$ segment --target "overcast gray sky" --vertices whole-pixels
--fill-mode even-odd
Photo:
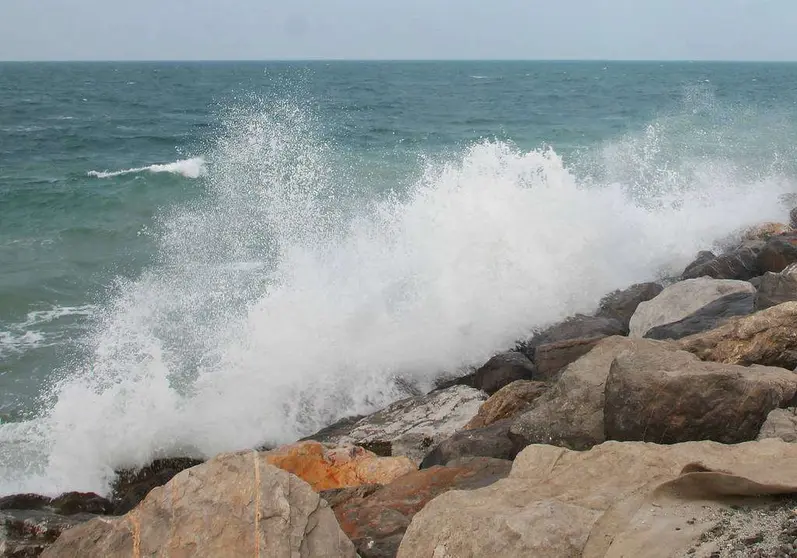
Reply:
[[[464,59],[674,59],[797,60],[797,0],[285,0],[0,0],[0,60],[153,59]]]

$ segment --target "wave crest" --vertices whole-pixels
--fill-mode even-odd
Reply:
[[[117,171],[90,171],[86,174],[89,176],[103,179],[132,174],[136,174],[144,172],[157,173],[166,173],[178,175],[188,178],[198,178],[207,175],[207,166],[204,158],[200,157],[182,160],[164,164],[154,164],[147,166],[121,170]]]

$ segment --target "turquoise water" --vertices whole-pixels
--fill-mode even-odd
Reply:
[[[797,185],[797,64],[554,62],[315,63],[0,63],[0,416],[0,492],[105,489],[111,469],[174,453],[204,454],[293,439],[341,416],[371,410],[401,395],[394,382],[399,376],[425,386],[440,372],[475,363],[536,327],[591,308],[605,291],[678,271],[694,253],[754,222],[786,218],[779,196]]]

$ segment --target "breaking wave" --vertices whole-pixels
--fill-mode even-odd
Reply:
[[[198,178],[207,175],[207,169],[205,159],[201,157],[197,157],[165,164],[155,164],[147,166],[116,171],[89,171],[86,175],[102,179],[145,172],[156,173],[166,173],[178,175],[188,178]]]

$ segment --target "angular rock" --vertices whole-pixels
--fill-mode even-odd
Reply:
[[[715,329],[683,338],[677,342],[679,347],[695,354],[703,360],[732,364],[749,365],[756,364],[786,368],[792,371],[797,365],[797,302],[788,302],[761,311],[745,317],[733,318],[723,325]]]
[[[265,454],[250,451],[221,455],[203,464],[179,473],[164,486],[152,490],[136,509],[122,517],[95,519],[63,533],[54,544],[43,552],[42,558],[80,558],[94,556],[109,558],[127,558],[131,556],[194,556],[198,557],[231,556],[356,557],[353,546],[340,529],[330,507],[303,480],[267,463]]]
[[[359,555],[363,558],[386,558],[395,556],[405,530],[415,514],[434,498],[451,489],[469,490],[487,486],[506,476],[511,468],[511,462],[486,458],[476,458],[462,461],[451,467],[434,467],[406,475],[363,499],[353,498],[334,508],[341,527],[356,545]]]
[[[695,262],[686,268],[682,276],[683,279],[692,279],[707,276],[715,279],[748,280],[761,274],[758,263],[759,256],[765,246],[765,242],[761,240],[749,240],[741,246],[711,259],[704,259],[699,262]]]
[[[752,293],[735,293],[720,298],[708,304],[681,320],[652,328],[645,333],[644,337],[652,339],[678,339],[718,327],[733,317],[748,315],[754,313],[756,296]]]
[[[611,366],[605,389],[604,424],[607,439],[622,441],[645,441],[666,444],[697,440],[711,440],[728,444],[755,440],[770,411],[793,402],[797,393],[797,373],[773,367],[752,366],[746,367],[701,361],[693,354],[663,347],[649,346],[624,351],[617,355]]]
[[[603,338],[616,335],[626,335],[628,330],[627,325],[619,320],[614,318],[603,316],[596,316],[576,315],[559,324],[551,327],[534,336],[522,346],[522,351],[533,360],[537,368],[536,379],[547,381],[554,380],[565,367],[587,353]]]
[[[536,374],[536,369],[533,362],[522,353],[518,351],[510,351],[493,356],[485,365],[465,376],[442,382],[438,385],[437,390],[444,389],[457,385],[463,385],[484,391],[490,396],[505,386],[517,380],[531,380]]]
[[[733,497],[745,497],[748,504],[767,503],[766,496],[797,492],[797,446],[774,440],[731,445],[708,442],[692,442],[668,446],[634,442],[608,442],[587,452],[576,452],[545,445],[528,446],[516,459],[509,477],[484,488],[471,491],[452,490],[437,497],[415,515],[399,547],[398,558],[473,558],[494,557],[597,558],[619,558],[623,557],[668,558],[683,557],[724,514],[732,512]]]
[[[10,558],[19,558],[38,557],[48,547],[64,532],[96,517],[90,514],[76,514],[68,516],[61,516],[50,511],[27,509],[29,510],[9,509],[0,513],[0,556]]]
[[[152,489],[165,484],[178,473],[188,468],[201,464],[200,460],[189,458],[169,458],[155,460],[149,465],[137,470],[131,470],[117,471],[117,476],[112,488],[112,494],[111,499],[114,504],[114,515],[122,515],[133,509]]]
[[[783,235],[775,236],[769,239],[758,257],[758,265],[762,272],[769,272],[778,273],[784,270],[788,266],[797,261],[797,233],[791,233]]]
[[[343,446],[337,447],[313,441],[306,441],[284,446],[265,453],[267,462],[297,476],[309,484],[314,490],[319,491],[370,484],[387,484],[399,477],[418,468],[406,457],[380,457],[358,446]]]
[[[757,287],[758,291],[756,299],[756,309],[761,310],[787,302],[797,300],[797,264],[791,264],[779,273],[774,273],[768,272],[761,277]]]
[[[36,494],[18,494],[16,495],[11,495],[0,498],[0,510],[40,510],[50,506],[52,499],[48,497]]]
[[[630,320],[640,303],[653,299],[661,293],[663,288],[660,284],[652,282],[635,284],[623,290],[618,290],[613,292],[606,296],[601,300],[599,309],[595,316],[618,320],[623,326],[627,335]]]
[[[446,465],[458,459],[470,457],[487,457],[505,460],[511,460],[517,455],[512,443],[508,436],[508,432],[512,422],[509,418],[494,423],[488,426],[476,429],[461,430],[439,444],[425,457],[420,466],[421,470],[438,465]]]
[[[687,278],[687,276],[691,276],[693,274],[694,270],[714,260],[717,256],[713,252],[703,250],[705,251],[699,251],[694,260],[687,266],[682,274],[682,278]]]
[[[682,320],[718,299],[736,293],[755,293],[755,289],[749,282],[743,281],[713,279],[701,277],[687,280],[673,284],[664,289],[661,294],[649,301],[640,303],[630,322],[630,336],[638,338],[642,337],[652,328]]]
[[[534,401],[529,410],[514,419],[509,432],[516,452],[531,444],[549,444],[579,450],[585,450],[605,441],[604,423],[605,385],[612,363],[620,352],[641,350],[653,346],[670,347],[666,342],[647,340],[639,340],[616,336],[602,340],[589,353],[567,367],[553,387]]]
[[[394,403],[384,409],[366,417],[355,423],[348,431],[341,429],[331,436],[314,435],[307,438],[335,445],[357,445],[362,446],[379,455],[406,456],[416,463],[420,463],[431,448],[464,427],[477,413],[481,404],[487,397],[484,392],[465,386],[458,385],[421,396],[408,398]],[[380,452],[373,449],[378,445]]]
[[[538,397],[548,390],[549,384],[534,381],[518,380],[504,387],[493,395],[482,404],[476,416],[465,425],[464,429],[473,429],[486,427],[500,420],[511,418],[523,411]]]
[[[760,240],[765,241],[772,237],[793,232],[791,226],[782,223],[774,222],[766,222],[749,228],[743,232],[742,237],[743,240]]]
[[[777,438],[790,443],[797,443],[797,408],[788,408],[786,409],[776,409],[771,411],[761,429],[757,439]]]

